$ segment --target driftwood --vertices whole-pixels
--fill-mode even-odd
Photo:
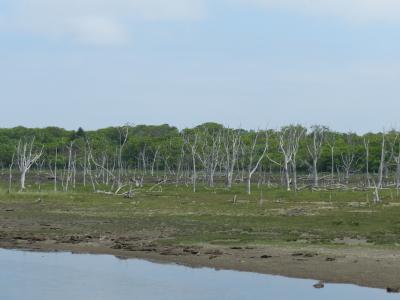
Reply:
[[[105,191],[97,190],[94,192],[97,194],[111,195],[115,195],[115,193],[111,192],[107,191],[109,192]]]
[[[161,187],[161,191],[162,189],[162,184],[166,183],[167,182],[166,178],[165,180],[161,181],[158,183],[152,186],[149,190],[149,192],[151,192],[157,187]]]
[[[117,193],[108,191],[96,190],[95,193],[97,194],[101,194],[113,196],[123,196],[125,198],[133,198],[135,195],[135,191],[131,190],[126,192],[121,193]]]

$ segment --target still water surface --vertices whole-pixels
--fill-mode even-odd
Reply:
[[[5,250],[0,250],[0,299],[9,300],[117,300],[135,299],[162,300],[227,299],[271,299],[275,300],[286,299],[322,299],[326,300],[333,299],[337,300],[352,299],[374,300],[379,299],[400,299],[400,295],[388,294],[383,290],[364,288],[351,285],[342,285],[330,284],[320,290],[313,288],[315,281],[280,277],[233,271],[218,271],[206,268],[195,269],[174,265],[163,265],[140,260],[121,260],[112,256],[102,255],[85,255],[65,253],[39,253]]]

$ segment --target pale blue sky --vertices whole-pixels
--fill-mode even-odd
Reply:
[[[267,127],[276,128],[285,124],[300,122],[305,125],[324,124],[338,130],[375,131],[399,126],[400,92],[400,2],[392,0],[213,0],[56,0],[1,0],[0,5],[0,99],[2,110],[0,128],[19,125],[40,127],[54,125],[73,129],[82,126],[88,130],[128,122],[136,124],[155,124],[168,123],[179,127],[190,126],[209,121],[248,128]]]

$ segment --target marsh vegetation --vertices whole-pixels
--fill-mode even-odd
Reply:
[[[169,126],[125,126],[90,132],[70,132],[55,128],[39,129],[14,128],[0,131],[3,167],[0,174],[0,247],[111,253],[119,256],[150,258],[189,264],[329,280],[336,282],[350,282],[377,287],[395,286],[394,275],[399,264],[400,208],[400,138],[396,131],[360,136],[353,133],[335,133],[320,125],[307,129],[301,126],[289,126],[277,131],[271,130],[248,131],[225,128],[217,124],[206,124],[181,131]],[[362,277],[362,272],[378,272],[380,276]]]

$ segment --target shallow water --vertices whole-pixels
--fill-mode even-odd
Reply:
[[[198,299],[232,299],[305,299],[309,300],[316,299],[361,299],[365,300],[374,299],[400,299],[399,295],[388,294],[383,290],[364,288],[351,285],[343,285],[329,284],[323,289],[312,288],[315,281],[232,271],[218,271],[206,268],[196,269],[181,266],[158,264],[140,260],[121,260],[112,256],[102,255],[87,255],[64,253],[40,253],[6,250],[0,250],[0,300],[84,300],[169,299],[183,299],[187,300]]]

